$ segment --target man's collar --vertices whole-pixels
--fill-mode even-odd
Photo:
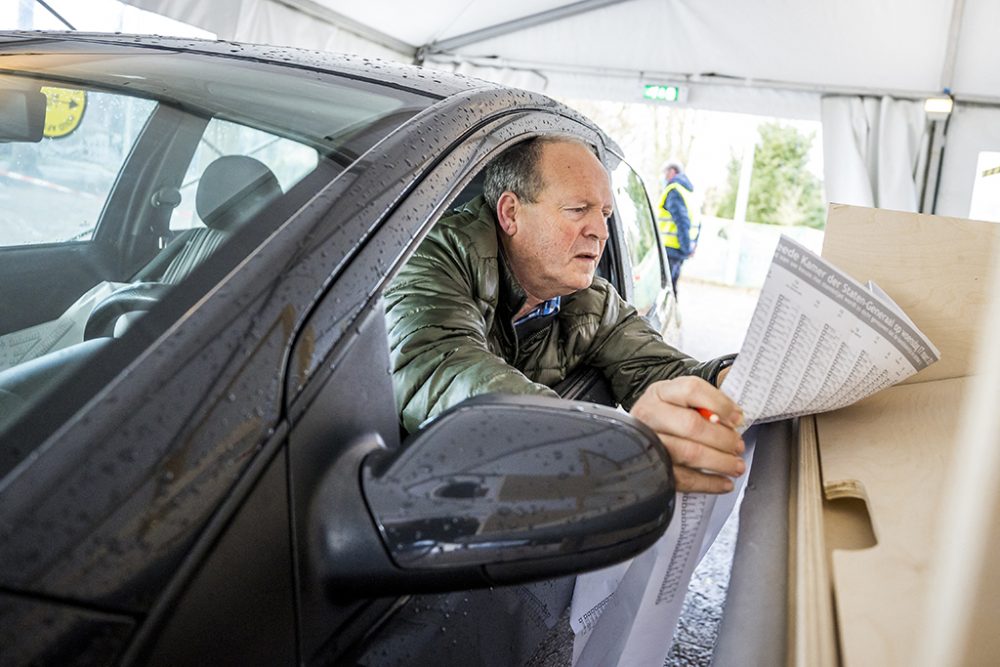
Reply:
[[[514,321],[514,325],[518,326],[535,319],[542,318],[557,314],[560,310],[561,300],[561,296],[556,296],[551,299],[544,301],[526,314],[520,318]]]

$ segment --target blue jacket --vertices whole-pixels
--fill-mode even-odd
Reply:
[[[661,203],[662,208],[669,216],[660,216],[664,218],[669,217],[676,227],[676,234],[678,247],[674,248],[667,244],[668,255],[684,258],[689,257],[694,251],[698,234],[692,234],[692,223],[686,203],[682,194],[675,188],[668,187],[675,183],[689,192],[693,192],[693,186],[685,173],[680,173],[669,181],[666,197]]]

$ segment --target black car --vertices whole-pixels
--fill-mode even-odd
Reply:
[[[643,185],[608,139],[585,118],[543,96],[428,70],[345,56],[217,42],[74,33],[0,33],[0,664],[385,664],[406,659],[379,638],[403,614],[418,611],[429,595],[551,579],[623,560],[651,544],[667,528],[674,500],[669,461],[650,430],[608,406],[599,378],[583,369],[559,389],[569,401],[487,396],[465,402],[412,434],[401,433],[392,389],[381,292],[438,216],[476,193],[483,165],[508,146],[538,134],[569,133],[593,145],[612,172],[617,205],[600,271],[627,298],[634,297],[633,266],[652,266],[654,285],[637,304],[658,324],[671,320],[669,274]],[[455,640],[443,629],[428,641],[446,664]]]

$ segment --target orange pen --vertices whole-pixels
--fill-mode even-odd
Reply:
[[[694,409],[696,409],[702,417],[712,423],[720,423],[720,417],[716,414],[706,408],[699,407]]]

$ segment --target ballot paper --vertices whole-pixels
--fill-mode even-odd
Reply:
[[[693,571],[712,544],[741,497],[748,474],[735,479],[734,490],[722,495],[683,493],[678,495],[674,515],[666,532],[651,548],[629,561],[577,577],[571,608],[571,626],[574,632],[573,666],[577,667],[656,666],[664,664]],[[746,447],[742,457],[750,469],[756,439],[756,429],[751,428],[743,436]]]
[[[939,351],[884,291],[871,282],[866,287],[792,239],[781,236],[741,350],[721,388],[744,409],[747,471],[751,464],[756,432],[752,424],[844,407],[908,377],[940,359]],[[692,572],[738,501],[748,473],[737,480],[734,492],[721,496],[680,493],[675,514],[666,532],[654,546],[630,561],[578,577],[571,609],[571,625],[575,634],[573,664],[577,667],[656,667],[665,663]]]
[[[721,388],[743,408],[747,425],[841,408],[907,378],[938,360],[941,354],[892,299],[873,282],[866,287],[792,239],[781,236],[741,350]]]

